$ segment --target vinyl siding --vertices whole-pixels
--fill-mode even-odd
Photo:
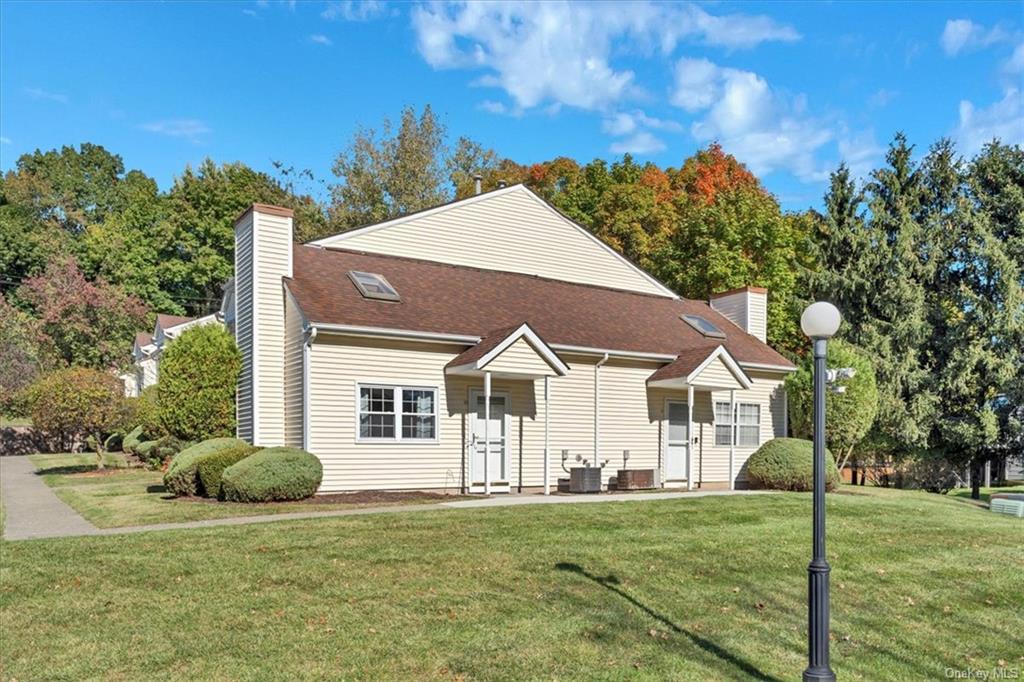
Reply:
[[[550,366],[524,338],[519,338],[483,368],[489,371],[531,375],[549,375],[554,373]]]
[[[716,357],[698,376],[694,378],[692,383],[696,386],[717,387],[727,387],[742,390],[742,386],[720,357]]]
[[[321,335],[310,350],[310,450],[322,459],[325,474],[321,492],[367,489],[458,488],[466,484],[469,391],[483,388],[483,377],[444,376],[444,366],[466,347],[460,346]],[[686,401],[686,390],[647,389],[646,380],[659,364],[611,360],[596,371],[597,356],[567,355],[562,357],[571,367],[568,376],[551,378],[550,447],[550,484],[566,475],[561,468],[561,450],[567,449],[573,466],[577,454],[594,462],[595,371],[600,372],[599,462],[608,460],[605,482],[622,465],[622,450],[630,449],[630,468],[662,468],[665,398]],[[360,382],[437,387],[438,433],[437,443],[357,441],[357,386]],[[516,380],[495,378],[492,383],[493,393],[506,393],[510,397],[508,442],[511,485],[532,487],[543,485],[544,403],[543,380]],[[694,434],[703,438],[694,453],[694,471],[705,483],[728,481],[728,447],[714,447],[712,399],[728,400],[728,392],[694,391]],[[737,401],[761,404],[761,442],[784,432],[780,375],[750,373],[755,385],[750,391],[737,391]],[[736,448],[737,479],[745,480],[744,462],[756,448]]]
[[[291,219],[255,212],[256,232],[259,239],[257,250],[258,261],[255,280],[258,339],[256,380],[258,384],[256,395],[258,420],[255,436],[255,444],[265,446],[283,445],[285,441],[285,426],[284,345],[285,327],[282,277],[290,275],[291,243]]]
[[[302,315],[291,296],[286,294],[285,299],[284,396],[285,400],[285,445],[299,448],[303,447],[303,360],[304,332]]]
[[[729,465],[729,445],[716,446],[714,436],[714,402],[729,402],[730,391],[696,391],[694,402],[695,435],[701,439],[694,452],[695,481],[718,482],[728,481]],[[760,444],[785,434],[785,399],[782,375],[776,373],[747,371],[753,386],[748,390],[736,390],[735,395],[736,403],[754,403],[760,405]],[[746,462],[759,446],[743,447],[735,445],[735,470],[737,482],[746,482]]]
[[[721,314],[742,330],[747,330],[746,299],[746,292],[744,291],[725,296],[717,297],[710,299],[710,304],[713,309]]]
[[[237,387],[236,410],[237,425],[236,430],[238,438],[252,442],[254,417],[253,384],[254,365],[253,348],[254,323],[253,316],[253,245],[252,236],[253,214],[249,213],[241,219],[235,228],[235,275],[236,299],[235,336],[242,360]]]
[[[525,189],[514,188],[509,191],[393,225],[353,235],[326,239],[322,243],[344,248],[423,259],[440,262],[535,275],[561,280],[667,296],[666,290],[653,282],[640,271],[597,243],[579,228]]]
[[[755,292],[748,292],[748,332],[763,342],[766,342],[767,318],[767,294]]]

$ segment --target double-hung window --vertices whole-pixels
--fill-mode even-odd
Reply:
[[[736,444],[742,447],[757,447],[760,443],[760,404],[738,403],[736,407],[736,415],[731,415],[730,402],[715,402],[715,445],[728,446],[732,444],[731,437],[735,432]]]
[[[437,437],[437,389],[430,387],[412,387],[381,385],[362,385],[358,387],[359,396],[358,415],[359,440],[412,441],[434,441]]]
[[[755,404],[739,403],[738,408],[737,432],[738,430],[737,444],[743,447],[757,447],[760,443],[760,404]]]
[[[715,446],[726,446],[731,445],[731,438],[733,425],[733,421],[729,402],[715,402]]]

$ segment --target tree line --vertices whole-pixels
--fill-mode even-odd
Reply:
[[[853,461],[930,457],[962,467],[1021,450],[1024,391],[1021,351],[1024,340],[1024,151],[995,141],[965,160],[947,139],[919,154],[902,134],[893,139],[884,163],[860,180],[841,165],[833,174],[820,211],[787,212],[742,163],[713,143],[673,168],[638,162],[628,155],[611,162],[599,159],[583,164],[563,156],[530,165],[510,160],[466,137],[454,139],[429,106],[418,112],[407,107],[397,120],[358,130],[333,163],[334,184],[319,181],[310,173],[275,163],[276,176],[240,164],[206,161],[181,173],[166,192],[141,170],[126,170],[121,157],[93,143],[23,155],[0,183],[0,279],[6,295],[0,306],[0,400],[33,372],[55,365],[114,366],[125,361],[133,332],[147,327],[153,313],[201,314],[216,308],[223,283],[232,275],[234,218],[253,201],[289,206],[296,211],[296,240],[306,241],[471,195],[478,174],[485,190],[521,182],[684,297],[706,300],[712,292],[749,284],[769,288],[768,339],[773,346],[796,360],[807,351],[797,320],[804,305],[819,297],[836,303],[846,320],[839,336],[873,363],[878,381],[878,418],[852,451]]]

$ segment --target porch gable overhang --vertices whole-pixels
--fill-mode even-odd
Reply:
[[[748,389],[752,387],[752,381],[724,346],[719,345],[712,348],[703,348],[693,349],[680,353],[674,361],[656,370],[646,381],[649,387],[685,389],[691,387],[703,390],[725,390]]]
[[[570,369],[558,355],[525,321],[517,326],[496,330],[487,334],[478,343],[457,356],[445,366],[445,374],[481,376],[488,371],[497,376],[512,378],[538,378],[546,376],[565,376]]]

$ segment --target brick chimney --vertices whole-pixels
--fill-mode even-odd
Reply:
[[[747,286],[727,291],[712,294],[709,303],[714,310],[721,314],[742,329],[762,341],[766,343],[767,305],[767,289],[753,286]]]
[[[235,337],[242,356],[242,366],[238,383],[236,410],[238,437],[255,445],[266,446],[284,445],[285,439],[284,364],[284,299],[282,278],[292,276],[292,253],[293,213],[291,209],[255,203],[235,220]]]

